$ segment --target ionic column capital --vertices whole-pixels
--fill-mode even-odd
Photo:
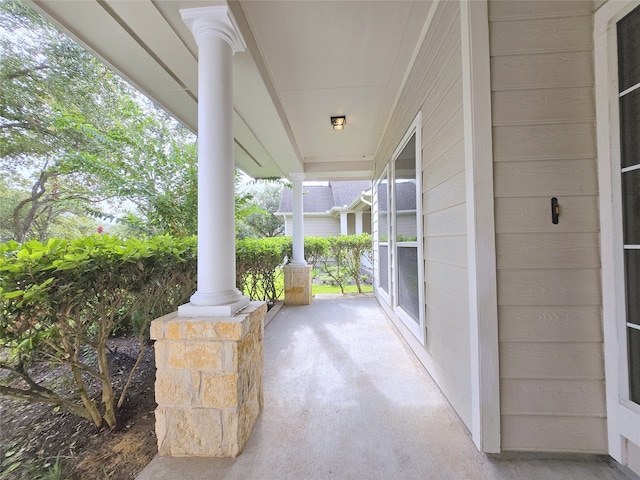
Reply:
[[[210,37],[220,38],[227,42],[232,48],[233,53],[245,51],[246,44],[242,36],[232,13],[226,3],[221,5],[184,9],[180,10],[181,17],[192,33],[199,47],[203,41]]]

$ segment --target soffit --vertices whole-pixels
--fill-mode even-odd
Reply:
[[[279,177],[302,171],[311,179],[371,178],[373,158],[389,118],[431,3],[423,1],[242,1],[229,3],[249,48],[234,56],[234,109],[235,159],[238,166],[254,177]],[[207,1],[161,0],[123,1],[119,0],[29,0],[31,4],[193,131],[197,131],[197,48],[190,32],[180,18],[179,9],[216,4]],[[330,115],[347,115],[347,127],[341,132],[334,132],[329,125]]]

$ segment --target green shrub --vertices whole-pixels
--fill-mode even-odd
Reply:
[[[371,256],[372,247],[371,236],[367,233],[358,235],[347,235],[335,236],[326,238],[327,244],[327,248],[323,255],[318,258],[322,270],[344,294],[346,284],[352,281],[356,284],[359,293],[363,293],[361,285],[362,277],[360,273],[362,266],[362,256]]]
[[[100,426],[104,423],[111,427],[115,425],[116,396],[111,383],[107,350],[107,341],[112,333],[136,311],[142,318],[140,328],[146,330],[151,319],[175,309],[183,299],[185,289],[192,290],[194,284],[196,242],[194,238],[180,240],[167,236],[154,237],[148,240],[123,240],[107,235],[96,235],[71,241],[52,239],[45,243],[32,241],[19,245],[12,241],[0,247],[0,368],[11,373],[0,380],[0,394],[17,399],[59,406]],[[53,386],[37,382],[30,374],[30,367],[40,363],[67,366],[72,376],[76,396],[65,396]],[[87,386],[89,377],[100,383],[102,394],[100,399],[93,398]],[[126,386],[117,404],[121,406],[126,390]],[[12,383],[16,378],[22,380],[22,387]]]
[[[159,236],[144,240],[136,239],[123,240],[109,235],[96,235],[71,241],[54,238],[45,243],[30,241],[20,245],[15,242],[0,244],[0,369],[8,374],[0,375],[0,394],[24,401],[46,403],[91,420],[96,426],[116,424],[115,412],[123,403],[131,378],[143,355],[150,322],[184,304],[196,288],[196,261],[197,239]],[[239,240],[236,245],[237,287],[254,300],[274,302],[283,294],[282,267],[291,257],[291,237]],[[360,280],[361,257],[371,251],[371,236],[365,235],[324,238],[305,237],[305,257],[312,266],[321,264],[325,273],[344,291],[345,283],[353,279],[361,293]],[[110,375],[107,342],[113,332],[130,329],[139,335],[142,350],[117,401]],[[63,382],[41,383],[31,376],[32,367],[38,364],[63,365],[68,367],[74,387],[72,395],[64,393]],[[93,396],[89,384],[100,384],[101,398]]]
[[[317,264],[326,256],[329,248],[329,240],[324,237],[305,237],[304,244],[304,250],[305,258],[308,264],[311,265],[314,270],[317,268]]]
[[[343,238],[347,252],[348,252],[344,259],[344,268],[349,276],[352,278],[356,285],[359,293],[363,293],[361,284],[363,277],[360,273],[362,269],[362,258],[366,257],[371,261],[372,251],[372,243],[371,234],[365,234],[347,236]]]
[[[282,289],[277,287],[281,284],[282,268],[291,249],[291,237],[269,237],[258,239],[249,238],[236,241],[236,284],[238,289],[246,294],[253,300],[275,302],[282,294]]]

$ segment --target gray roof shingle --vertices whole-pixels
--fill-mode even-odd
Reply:
[[[350,205],[361,193],[371,188],[371,181],[334,181],[325,186],[309,185],[303,185],[303,211],[306,213],[317,213],[328,212],[335,206],[341,207]],[[281,200],[278,212],[283,213],[288,213],[292,212],[292,188],[284,188],[282,192]]]
[[[332,189],[334,200],[334,205],[340,207],[348,206],[363,192],[371,188],[371,182],[366,180],[364,181],[341,181],[329,182]]]

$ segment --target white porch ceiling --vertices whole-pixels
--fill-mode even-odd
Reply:
[[[304,170],[308,179],[372,178],[374,156],[400,90],[431,5],[426,0],[410,1],[317,1],[242,0],[228,2],[248,46],[248,51],[234,55],[235,162],[252,177],[281,177]],[[29,0],[32,5],[191,129],[197,132],[197,48],[190,32],[180,18],[179,9],[220,4],[203,0]],[[347,124],[342,132],[334,132],[330,125],[330,116],[347,115]]]

